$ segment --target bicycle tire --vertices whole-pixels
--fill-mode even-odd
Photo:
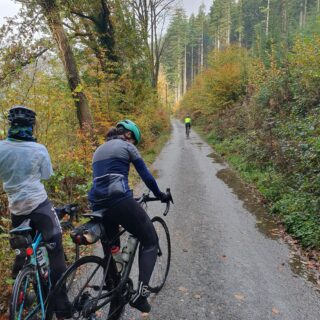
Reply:
[[[171,244],[169,230],[165,222],[162,218],[157,216],[151,219],[152,223],[153,223],[157,233],[159,241],[159,246],[157,258],[155,265],[149,284],[150,291],[154,293],[158,293],[163,287],[167,278],[169,272],[171,257]]]
[[[70,266],[60,279],[55,287],[49,300],[48,312],[47,315],[46,320],[51,320],[53,316],[53,305],[55,294],[61,290],[65,285],[67,288],[67,294],[72,307],[72,319],[87,319],[91,314],[89,310],[90,303],[93,303],[99,292],[101,281],[106,265],[105,260],[97,256],[85,256],[76,261],[73,265]],[[107,305],[92,313],[99,312],[104,319],[109,320],[116,320],[120,318],[123,308],[118,298],[115,296]],[[108,276],[108,283],[104,286],[104,290],[112,290],[115,286],[116,280],[112,279]],[[106,289],[108,285],[110,289]]]
[[[36,275],[36,270],[32,267],[26,267],[21,270],[18,275],[14,283],[12,295],[10,303],[9,320],[22,320],[27,318],[30,319],[36,318],[39,319],[43,319],[44,317],[43,311],[39,302],[40,298],[38,283]],[[29,306],[30,308],[29,312],[28,310]],[[45,297],[42,298],[45,299]]]

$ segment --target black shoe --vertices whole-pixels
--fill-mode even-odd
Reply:
[[[72,317],[72,305],[69,301],[68,297],[66,293],[66,290],[62,290],[62,291],[58,293],[55,301],[54,310],[57,319],[68,319]]]
[[[144,283],[140,282],[138,288],[137,292],[133,297],[130,302],[130,307],[131,305],[134,309],[135,308],[144,313],[149,313],[151,309],[151,307],[147,299],[151,292],[149,291],[148,286],[142,284]]]
[[[58,319],[67,319],[72,318],[72,306],[70,302],[68,301],[63,304],[59,303],[59,307],[57,303],[56,305],[55,312],[57,320]]]

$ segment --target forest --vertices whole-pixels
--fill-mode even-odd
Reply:
[[[6,139],[8,129],[7,112],[14,105],[26,105],[37,112],[37,120],[35,135],[38,141],[47,147],[53,164],[54,174],[45,186],[50,198],[56,206],[68,203],[78,203],[84,210],[88,209],[87,194],[92,180],[91,169],[92,155],[97,146],[104,142],[107,131],[119,121],[128,118],[136,122],[142,131],[143,140],[139,148],[148,164],[153,161],[170,131],[169,112],[165,99],[165,80],[160,71],[160,52],[161,27],[169,14],[173,1],[152,1],[153,5],[136,0],[120,1],[95,0],[91,1],[83,0],[54,1],[50,0],[20,0],[21,9],[15,17],[8,18],[0,28],[0,98],[0,139]],[[0,284],[2,288],[7,287],[6,283],[11,283],[10,271],[14,253],[8,245],[8,231],[10,227],[10,218],[7,206],[7,198],[0,185],[0,247],[1,275]],[[5,312],[7,305],[3,295],[9,296],[6,290],[0,294],[0,314]]]
[[[320,249],[320,0],[213,0],[209,9],[199,3],[198,13],[188,16],[177,0],[15,0],[22,5],[19,14],[7,19],[0,29],[0,139],[7,138],[7,112],[14,104],[26,105],[37,112],[36,138],[49,149],[55,173],[45,186],[55,205],[76,202],[87,210],[87,195],[91,182],[91,164],[93,151],[105,141],[106,132],[121,119],[129,118],[139,125],[143,134],[140,150],[150,165],[170,134],[170,114],[182,119],[189,112],[194,126],[240,175],[244,180],[258,189],[269,211],[282,221],[287,231],[306,249]],[[9,267],[13,253],[8,246],[8,233],[10,222],[6,196],[0,186],[0,261],[7,261],[0,268],[1,275],[0,286],[11,283]],[[6,291],[0,297],[0,315],[6,311]]]
[[[167,42],[170,43],[164,53],[165,59],[164,67],[170,87],[179,103],[178,116],[183,117],[187,112],[219,154],[223,156],[240,174],[249,183],[253,184],[260,192],[270,212],[276,215],[284,224],[286,229],[306,248],[320,248],[320,173],[319,169],[320,141],[320,87],[320,0],[253,0],[225,1],[215,0],[207,14],[204,6],[200,6],[198,14],[187,17],[183,9],[176,10],[167,31]]]

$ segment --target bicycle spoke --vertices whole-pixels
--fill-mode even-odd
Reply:
[[[100,257],[91,256],[80,259],[72,265],[58,283],[56,290],[60,290],[63,286],[67,286],[67,292],[69,300],[72,305],[72,319],[87,319],[93,316],[105,319],[109,319],[112,307],[112,314],[116,307],[113,303],[113,290],[115,286],[113,279],[107,279],[105,285],[103,283],[105,268],[105,263]]]
[[[35,269],[27,268],[22,270],[16,280],[13,290],[12,299],[10,307],[10,320],[30,320],[41,319],[44,317],[41,306],[40,299],[40,294],[38,290]]]

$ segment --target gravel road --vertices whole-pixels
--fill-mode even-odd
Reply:
[[[149,319],[184,320],[204,319],[235,320],[265,320],[270,319],[293,320],[320,320],[320,295],[315,285],[306,279],[309,275],[292,251],[292,249],[277,236],[278,232],[277,225],[268,218],[251,193],[225,164],[213,157],[213,151],[193,130],[189,140],[185,138],[183,125],[174,119],[172,137],[163,150],[154,165],[158,175],[158,182],[161,188],[171,187],[175,203],[166,219],[170,229],[172,245],[172,264],[167,282],[160,294],[152,298],[152,312]],[[139,319],[140,315],[128,306],[122,319]],[[160,214],[162,204],[153,204],[149,206],[150,215]]]

